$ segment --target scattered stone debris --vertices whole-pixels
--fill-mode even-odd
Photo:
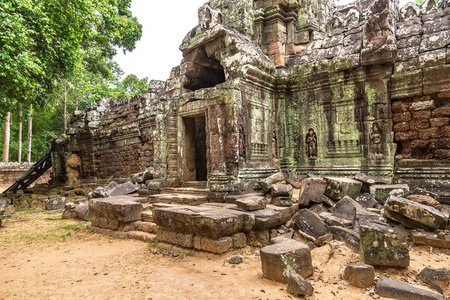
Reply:
[[[419,279],[420,279],[425,283],[429,285],[429,286],[443,295],[446,290],[448,291],[450,287],[450,270],[446,269],[434,269],[426,267],[418,274]]]
[[[344,272],[344,279],[354,286],[361,288],[365,288],[369,287],[373,284],[375,277],[375,270],[373,266],[363,263],[352,263],[348,264]]]
[[[408,194],[409,190],[409,186],[405,184],[396,184],[392,185],[374,185],[370,187],[370,193],[376,200],[382,204],[384,204],[390,196],[394,196],[401,197]]]
[[[311,283],[307,281],[300,275],[293,273],[289,274],[289,279],[287,288],[287,292],[294,295],[302,296],[313,295],[314,291],[314,288]]]
[[[444,296],[440,294],[416,287],[394,278],[390,278],[383,276],[381,276],[375,287],[375,293],[380,296],[388,298],[404,300],[412,299],[423,300],[444,300]]]
[[[312,263],[310,248],[303,243],[292,240],[293,241],[286,241],[267,246],[260,250],[261,260],[263,273],[266,278],[279,282],[284,283],[289,279],[289,274],[296,273],[305,278],[313,274],[314,270]]]

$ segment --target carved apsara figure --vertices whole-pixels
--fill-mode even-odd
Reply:
[[[310,128],[306,137],[307,151],[307,156],[310,158],[317,158],[317,137],[315,132],[314,129]]]
[[[382,146],[382,131],[378,123],[374,122],[372,126],[371,132],[369,134],[369,138],[371,142],[371,151],[375,156],[379,156],[383,155]]]

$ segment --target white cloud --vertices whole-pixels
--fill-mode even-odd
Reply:
[[[178,48],[184,37],[198,22],[197,11],[207,0],[174,0],[170,1],[138,0],[133,0],[131,8],[133,15],[137,17],[139,21],[143,26],[143,34],[141,40],[137,42],[136,47],[134,51],[125,55],[121,52],[117,55],[115,59],[119,64],[126,74],[134,74],[141,78],[147,77],[151,79],[165,80],[169,77],[171,69],[180,63],[182,55]],[[354,0],[339,0],[337,4],[343,4],[354,2]],[[402,6],[409,0],[400,0]]]

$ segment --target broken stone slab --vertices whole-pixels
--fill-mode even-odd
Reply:
[[[280,172],[272,175],[258,182],[259,188],[265,193],[269,192],[272,185],[285,182],[285,178],[284,174]]]
[[[214,239],[207,237],[200,236],[196,235],[193,240],[193,247],[198,250],[201,250],[217,254],[221,254],[226,252],[233,248],[233,241],[231,237],[230,236],[218,238],[219,239]]]
[[[133,173],[130,177],[131,181],[133,184],[139,183],[138,184],[142,183],[146,183],[145,182],[153,179],[154,174],[154,170],[150,169],[147,169],[142,172],[134,174]]]
[[[165,229],[178,232],[191,233],[207,237],[218,238],[231,235],[238,232],[247,232],[251,230],[255,223],[255,215],[246,212],[230,209],[225,209],[219,206],[208,206],[177,206],[165,208],[155,208],[153,211],[153,221],[159,226]]]
[[[302,181],[307,177],[305,176],[299,176],[297,177],[291,177],[286,180],[287,184],[290,184],[293,188],[298,189],[300,189]]]
[[[109,219],[115,220],[126,223],[140,220],[140,216],[143,210],[143,206],[139,203],[132,200],[128,197],[120,196],[115,197],[106,198],[98,199],[92,199],[89,203],[89,210],[91,214],[91,218],[98,217],[103,217]]]
[[[272,198],[272,205],[280,207],[289,207],[293,205],[293,204],[290,197],[282,196],[277,196]]]
[[[308,178],[303,180],[301,184],[299,196],[298,203],[303,206],[308,206],[310,202],[320,203],[323,202],[323,198],[327,184],[324,180],[317,178]]]
[[[450,249],[450,235],[448,235],[437,233],[432,233],[420,231],[418,230],[413,230],[415,231],[411,231],[412,241],[417,244],[427,245],[430,246]]]
[[[433,207],[439,210],[440,211],[442,211],[443,207],[439,202],[430,196],[413,194],[408,196],[407,199],[421,204]]]
[[[102,198],[106,198],[110,196],[109,195],[105,190],[105,188],[101,187],[99,187],[94,190],[88,193],[88,199]]]
[[[344,196],[348,196],[354,198],[360,193],[362,186],[361,182],[353,179],[342,177],[325,177],[324,179],[327,184],[325,192],[326,196],[333,200],[341,200]]]
[[[309,208],[309,209],[314,212],[320,215],[322,213],[328,213],[328,209],[326,208],[325,207],[322,203],[317,203],[313,205]]]
[[[80,203],[74,210],[78,218],[83,219],[81,220],[89,221],[90,219],[90,215],[89,204],[87,203]]]
[[[120,184],[110,190],[109,195],[111,197],[126,195],[134,193],[138,191],[139,187],[131,182],[125,182],[127,183]]]
[[[283,283],[287,282],[291,273],[296,273],[305,278],[313,274],[314,273],[314,269],[312,265],[312,261],[310,249],[307,245],[296,241],[294,242],[290,241],[288,242],[279,243],[267,246],[261,249],[260,252],[263,274],[268,279]]]
[[[344,272],[344,279],[352,285],[361,288],[365,288],[369,287],[373,284],[375,277],[375,270],[373,266],[361,262],[359,263],[352,263],[348,264]]]
[[[444,296],[440,294],[416,287],[397,279],[380,276],[380,279],[377,283],[375,289],[375,293],[380,296],[383,297],[402,300],[408,300],[412,299],[417,300],[444,300]]]
[[[404,225],[411,228],[422,228],[426,230],[433,229],[446,229],[448,221],[448,217],[435,208],[412,201],[407,199],[394,196],[390,196],[385,205],[384,212],[387,217]]]
[[[66,203],[66,198],[62,196],[57,195],[55,196],[49,196],[48,198],[45,202],[45,206],[46,210],[55,210],[64,208]]]
[[[358,232],[352,229],[340,226],[330,226],[331,233],[332,233],[334,238],[338,240],[341,240],[345,242],[348,247],[355,249],[359,249],[360,247],[360,236]]]
[[[288,184],[275,184],[271,186],[271,196],[273,197],[284,196],[291,197],[293,192],[292,186]]]
[[[308,209],[301,209],[293,218],[293,220],[300,229],[307,234],[312,236],[317,239],[317,238],[326,234],[330,232],[330,229],[320,217],[319,215],[313,212]]]
[[[450,278],[450,270],[441,268],[442,269],[434,269],[426,267],[418,274],[418,276],[423,282],[427,284],[432,288],[442,294],[444,294],[445,290],[449,290]]]
[[[314,291],[314,289],[311,283],[307,281],[300,275],[293,273],[289,274],[289,279],[287,288],[287,292],[293,295],[298,295],[302,296],[313,295]]]
[[[349,220],[353,220],[356,212],[357,211],[363,210],[363,207],[357,202],[350,197],[345,195],[342,199],[337,202],[333,208],[333,215],[340,218]]]
[[[391,226],[387,224],[373,221],[360,225],[359,229],[361,253],[365,263],[375,266],[398,267],[408,267],[410,262],[409,250],[399,241],[397,234]]]
[[[226,197],[226,202],[236,204],[239,208],[244,210],[247,211],[253,211],[263,209],[266,207],[267,203],[266,197],[264,195],[257,193],[251,193],[253,194],[235,195],[231,195]]]
[[[324,195],[323,195],[322,199],[322,203],[323,203],[329,207],[332,207],[337,203],[335,202],[328,197]]]
[[[394,184],[392,185],[374,185],[370,187],[370,193],[379,203],[384,204],[390,196],[394,195],[400,197],[406,195],[409,191],[409,186],[406,184]]]
[[[356,211],[353,221],[353,228],[355,231],[359,231],[359,228],[360,224],[363,224],[372,222],[374,222],[372,221],[385,223],[385,220],[383,216],[379,214],[364,210],[358,210],[360,211]]]
[[[318,215],[324,220],[324,221],[327,225],[331,226],[335,226],[350,227],[353,225],[353,222],[349,220],[343,219],[340,218],[332,215],[332,213],[327,212],[323,212]]]
[[[361,192],[364,193],[368,193],[370,192],[370,188],[372,185],[376,185],[389,184],[390,180],[380,177],[374,176],[370,176],[363,173],[358,173],[355,177],[355,179],[362,182],[362,187]]]
[[[62,216],[62,219],[76,219],[77,217],[75,210],[74,212],[75,204],[71,202],[68,203],[66,203]]]
[[[364,208],[372,208],[381,209],[382,207],[382,205],[377,201],[375,199],[371,194],[367,193],[366,193],[356,198],[356,202],[357,202]]]
[[[291,219],[294,213],[298,211],[298,204],[287,207],[280,207],[272,205],[268,205],[265,209],[252,212],[255,218],[255,224],[252,230],[265,230],[274,228],[280,226],[284,224]]]

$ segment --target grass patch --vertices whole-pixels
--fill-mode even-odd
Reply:
[[[79,231],[81,226],[85,225],[88,222],[82,222],[80,223],[68,225],[61,227],[62,229],[69,230]]]

